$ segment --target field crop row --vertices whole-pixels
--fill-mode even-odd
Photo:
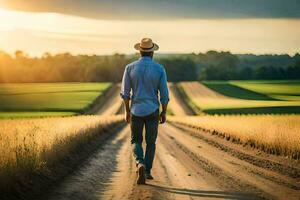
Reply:
[[[90,107],[98,96],[102,95],[104,91],[108,89],[111,85],[111,83],[23,83],[21,84],[0,84],[0,118],[32,117],[47,116],[65,116],[77,114]]]
[[[300,159],[300,115],[288,115],[284,116],[272,115],[248,116],[233,116],[199,116],[177,117],[169,117],[169,121],[208,131],[214,134],[220,135],[228,140],[231,140],[246,145],[257,148],[269,153],[286,156],[296,159]]]
[[[202,83],[196,82],[182,82],[177,85],[184,91],[189,101],[190,101],[204,113],[213,114],[246,114],[285,113],[300,113],[300,101],[299,97],[300,93],[300,83],[296,81],[286,82],[268,82],[222,81],[207,81]]]
[[[101,134],[122,121],[122,116],[103,117],[99,116],[78,116],[74,117],[57,117],[51,118],[8,120],[0,120],[0,189],[7,191],[12,188],[17,188],[17,184],[23,181],[30,181],[30,175],[42,172],[51,174],[51,172],[46,172],[54,165],[61,160],[68,156],[79,146],[88,142],[97,135]]]

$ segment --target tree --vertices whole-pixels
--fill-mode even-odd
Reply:
[[[23,51],[19,50],[18,49],[15,53],[15,57],[18,59],[21,59],[26,57]]]

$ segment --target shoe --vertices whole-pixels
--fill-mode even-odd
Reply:
[[[146,173],[146,179],[154,180],[152,179],[154,179],[152,175],[150,173]]]
[[[142,164],[138,164],[138,173],[137,184],[145,184],[145,166]]]

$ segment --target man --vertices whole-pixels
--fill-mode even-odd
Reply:
[[[131,143],[133,148],[133,152],[138,170],[137,184],[145,184],[145,179],[153,179],[151,172],[152,165],[154,158],[156,141],[158,130],[158,124],[166,122],[166,112],[169,99],[169,94],[167,86],[167,79],[165,70],[163,66],[153,61],[153,57],[154,51],[158,50],[159,46],[152,42],[151,38],[145,38],[141,40],[141,42],[136,44],[134,48],[139,51],[141,56],[138,60],[127,65],[124,72],[120,94],[124,101],[126,113],[126,122],[131,124]],[[142,146],[143,136],[143,129],[145,125],[145,133],[146,145],[145,158],[144,155]],[[161,102],[162,110],[159,115],[159,108]],[[158,98],[158,90],[160,96],[160,103]],[[131,107],[130,104],[130,99],[131,101]]]

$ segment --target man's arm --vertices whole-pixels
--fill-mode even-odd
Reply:
[[[160,114],[160,122],[161,124],[165,123],[166,119],[166,117],[167,107],[168,103],[164,104],[160,104],[162,105],[162,110]]]
[[[160,80],[159,91],[160,89],[160,100],[162,107],[162,112],[160,114],[160,123],[165,123],[166,119],[167,105],[168,107],[169,97],[169,93],[167,85],[167,78],[165,70],[163,70],[163,72],[162,76]]]
[[[125,113],[125,119],[127,123],[130,123],[131,119],[130,106],[130,100],[128,99],[124,99]]]
[[[130,123],[131,118],[130,107],[130,95],[131,87],[129,74],[128,69],[128,67],[126,67],[123,76],[122,81],[121,90],[120,94],[124,102],[125,110],[126,112],[125,119],[127,123]]]

